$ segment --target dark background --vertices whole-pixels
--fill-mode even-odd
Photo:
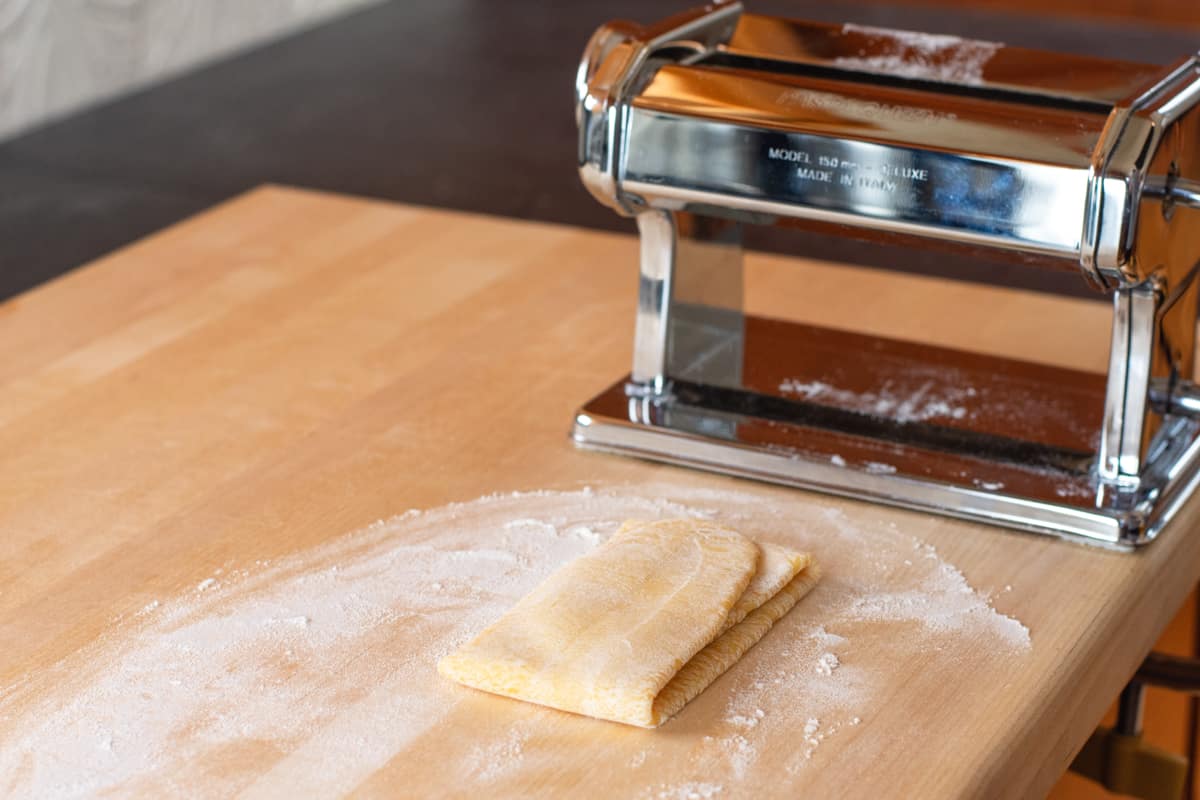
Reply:
[[[618,17],[648,22],[694,5],[686,0],[579,0],[559,4],[521,0],[447,3],[401,0],[365,10],[0,143],[0,297],[12,295],[260,183],[274,182],[507,216],[631,231],[632,224],[600,206],[581,188],[574,167],[573,73],[584,44],[595,26]],[[1033,1],[1020,13],[949,6],[912,6],[802,0],[748,0],[748,10],[839,22],[854,22],[1005,41],[1014,44],[1165,64],[1200,47],[1200,30],[1153,20],[1035,15]],[[1089,295],[1078,275],[1038,272],[1020,266],[977,262],[944,253],[902,250],[810,234],[782,238],[760,232],[750,246],[953,277]]]

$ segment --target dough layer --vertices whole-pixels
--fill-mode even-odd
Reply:
[[[727,669],[815,584],[818,572],[809,555],[774,545],[758,545],[732,530],[704,520],[683,519],[652,522],[631,521],[591,553],[563,567],[477,637],[438,663],[442,675],[474,688],[585,715],[653,728],[672,716]]]

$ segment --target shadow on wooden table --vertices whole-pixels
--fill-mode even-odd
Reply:
[[[1189,698],[1184,694],[1150,686],[1146,693],[1144,724],[1144,735],[1148,742],[1177,753],[1190,755],[1194,762],[1198,760],[1196,752],[1189,754]],[[1179,655],[1190,655],[1194,653],[1197,621],[1196,616],[1197,597],[1193,592],[1155,646],[1156,651]],[[1048,800],[1106,800],[1125,796],[1110,793],[1097,784],[1069,771],[1053,789]],[[1116,710],[1114,703],[1102,723],[1110,726],[1115,722]],[[1200,797],[1200,793],[1192,793],[1193,798]]]

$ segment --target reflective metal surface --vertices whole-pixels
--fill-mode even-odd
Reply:
[[[743,343],[741,238],[740,225],[731,221],[688,214],[651,210],[637,215],[642,248],[632,376],[635,382],[652,392],[661,392],[670,376],[716,385],[739,386],[742,378]]]
[[[1156,276],[1174,285],[1191,272],[1196,258],[1197,218],[1189,214],[1176,225],[1161,225],[1172,220],[1176,197],[1155,188],[1180,183],[1179,197],[1187,200],[1188,190],[1200,173],[1200,71],[1200,55],[1184,59],[1146,91],[1119,101],[1113,108],[1108,127],[1093,156],[1082,262],[1098,274],[1102,287],[1135,286]],[[1163,274],[1165,256],[1172,255],[1171,275]],[[1185,253],[1171,253],[1182,244]]]
[[[1111,391],[1107,392],[1097,468],[1101,477],[1109,482],[1137,484],[1142,471],[1143,445],[1147,440],[1150,375],[1155,343],[1156,319],[1161,303],[1161,288],[1149,283],[1143,286],[1114,293],[1113,329],[1110,350],[1109,379]]]
[[[856,226],[858,235],[899,234],[1021,253],[1027,261],[1061,269],[1078,269],[1099,288],[1131,287],[1150,279],[1156,267],[1134,248],[1144,220],[1170,207],[1191,206],[1200,172],[1194,139],[1183,134],[1200,114],[1200,59],[1191,56],[1166,73],[1143,65],[1012,48],[995,43],[855,26],[831,26],[743,14],[738,3],[715,3],[647,28],[615,22],[598,30],[581,62],[576,84],[580,175],[593,194],[620,213],[633,215],[648,207],[773,222],[785,218]],[[1179,188],[1166,198],[1161,189],[1169,179]]]
[[[1200,56],[1189,56],[1170,69],[1006,47],[1002,44],[849,25],[833,26],[743,14],[741,4],[717,2],[649,27],[620,22],[601,27],[588,45],[576,79],[580,174],[589,191],[620,214],[637,216],[642,248],[632,376],[589,403],[576,420],[575,439],[585,445],[1118,545],[1148,542],[1196,487],[1200,396],[1193,381],[1200,264]],[[741,227],[746,224],[834,226],[865,238],[929,242],[969,252],[1002,251],[1032,265],[1079,272],[1082,280],[1113,295],[1114,316],[1108,376],[1096,376],[745,317],[742,311]]]
[[[896,78],[924,79],[940,83],[1045,96],[1059,100],[1112,104],[1144,89],[1158,79],[1161,69],[1150,65],[1026,49],[999,43],[849,24],[836,25],[744,14],[730,41],[721,47],[721,53],[744,60],[761,59],[827,69],[853,69],[885,81]]]
[[[933,150],[900,140],[878,113],[824,93],[795,90],[793,102],[840,106],[838,125],[861,127],[872,116],[872,141],[788,131],[781,126],[770,129],[649,111],[639,103],[629,112],[629,141],[622,190],[640,205],[702,211],[715,205],[771,215],[861,226],[869,223],[874,230],[937,236],[942,239],[1062,258],[1066,269],[1077,263],[1087,183],[1086,157],[1067,167],[1017,161],[1000,154],[988,157]],[[915,141],[923,128],[941,131],[950,123],[905,121],[902,132]],[[1013,137],[1017,149],[1028,135]],[[1067,151],[1060,142],[1053,149]]]
[[[1181,381],[1173,384],[1169,381],[1161,380],[1152,381],[1150,389],[1150,402],[1157,413],[1165,415],[1185,416],[1192,418],[1200,418],[1200,387],[1193,383]]]
[[[673,380],[658,394],[646,394],[640,385],[623,379],[586,404],[576,416],[572,438],[585,447],[939,513],[1122,548],[1144,544],[1157,536],[1198,481],[1200,460],[1196,420],[1172,419],[1170,434],[1160,439],[1150,478],[1137,486],[1115,487],[1100,481],[1093,468],[1105,391],[1104,376],[752,317],[746,319],[745,382],[741,390]],[[805,354],[784,369],[788,351]]]
[[[579,167],[584,184],[598,199],[620,211],[629,209],[621,202],[615,179],[620,170],[625,122],[626,102],[640,87],[640,83],[667,60],[694,58],[712,49],[719,42],[729,40],[741,11],[740,3],[716,3],[678,15],[646,29],[626,22],[615,22],[598,29],[589,42],[576,75],[576,121],[579,128]]]

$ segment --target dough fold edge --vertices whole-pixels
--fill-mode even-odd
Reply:
[[[641,727],[658,727],[677,713],[738,661],[751,648],[818,583],[821,572],[817,564],[810,560],[805,569],[797,575],[776,594],[729,629],[690,659],[659,693],[653,702],[650,723]]]
[[[590,554],[566,565],[471,641],[440,660],[436,668],[445,677],[469,687],[570,712],[644,728],[655,728],[667,721],[729,669],[816,585],[822,573],[810,554],[771,543],[756,543],[732,530],[696,520],[627,522],[613,537]],[[733,562],[700,561],[705,572],[693,574],[668,570],[668,574],[687,574],[686,583],[659,585],[662,596],[647,618],[660,628],[640,624],[626,628],[628,614],[610,600],[594,610],[594,592],[608,592],[607,575],[611,574],[616,586],[629,591],[643,584],[640,569],[654,576],[653,559],[626,560],[624,553],[646,539],[670,543],[674,553],[685,526],[696,527],[699,541],[721,536],[738,546],[727,553]],[[710,572],[725,575],[707,591],[697,592]],[[691,600],[666,609],[663,604],[686,592]],[[750,556],[747,573],[732,568]],[[605,624],[615,617],[622,625]]]

